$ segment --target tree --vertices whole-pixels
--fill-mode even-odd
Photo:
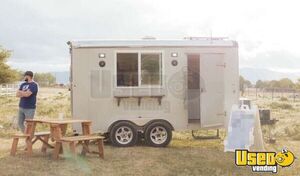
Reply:
[[[3,49],[0,45],[0,84],[11,83],[15,82],[17,80],[18,74],[16,70],[9,68],[11,67],[6,64],[7,59],[10,57],[11,53],[11,52],[5,49]]]
[[[261,89],[266,87],[266,86],[265,82],[261,80],[257,80],[255,86],[257,88]]]
[[[286,88],[290,89],[299,87],[300,89],[300,81],[299,79],[297,83],[295,83],[291,80],[288,78],[284,78],[279,80],[263,81],[259,80],[256,82],[256,86],[254,87],[259,88]]]
[[[246,80],[245,79],[244,84],[246,88],[251,88],[252,87],[252,83],[248,80]]]
[[[294,82],[291,80],[287,78],[282,78],[284,79],[279,80],[279,87],[282,88],[294,88],[295,86]]]
[[[279,88],[280,86],[279,81],[275,80],[270,80],[272,81],[267,82],[267,87],[270,88]]]
[[[245,89],[246,88],[252,87],[252,85],[250,81],[245,79],[241,76],[239,78],[239,85],[242,96],[243,96]]]
[[[300,89],[300,78],[299,78],[296,83],[295,85],[296,89]]]
[[[55,84],[56,82],[56,78],[50,73],[35,73],[34,75],[34,79],[39,85],[40,86],[51,86]]]

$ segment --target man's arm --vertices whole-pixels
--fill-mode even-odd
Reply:
[[[20,97],[21,99],[22,91],[22,85],[23,85],[22,83],[16,93],[16,97]]]
[[[27,90],[22,93],[23,97],[28,97],[32,95],[32,93],[29,89]]]
[[[21,97],[22,91],[21,90],[17,90],[16,95],[16,97]]]
[[[16,96],[21,98],[22,97],[28,97],[32,95],[32,92],[29,90],[24,91],[18,90],[16,94]]]

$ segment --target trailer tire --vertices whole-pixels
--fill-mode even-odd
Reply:
[[[117,122],[117,123],[113,125],[109,133],[109,138],[113,146],[124,147],[132,146],[136,144],[138,139],[138,134],[136,126],[133,123],[125,121],[120,121],[122,122]]]
[[[158,121],[150,124],[146,127],[144,137],[147,144],[154,147],[163,147],[167,146],[170,142],[172,138],[172,127],[166,122],[162,121]]]

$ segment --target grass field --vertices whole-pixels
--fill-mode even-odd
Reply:
[[[21,143],[20,148],[21,152],[14,157],[9,156],[9,152],[11,141],[10,135],[16,132],[15,123],[18,105],[18,99],[14,97],[0,97],[0,175],[87,175],[207,175],[211,176],[216,175],[259,175],[252,172],[250,168],[246,167],[237,167],[234,163],[234,153],[223,153],[223,139],[213,140],[194,140],[189,131],[181,132],[175,132],[173,139],[169,146],[165,148],[154,148],[145,146],[142,142],[138,146],[126,148],[119,148],[113,147],[108,144],[105,145],[105,159],[103,160],[93,156],[73,158],[66,149],[63,157],[57,161],[52,160],[50,156],[51,152],[44,156],[39,150],[39,146],[35,145],[33,158],[26,158],[22,150],[25,145]],[[255,100],[255,102],[262,108],[272,108],[272,116],[280,120],[273,130],[274,135],[278,141],[274,144],[265,143],[268,150],[279,152],[284,146],[290,149],[299,159],[300,153],[300,102],[282,101],[278,100],[273,102],[271,99]],[[53,118],[57,117],[59,113],[63,113],[66,118],[70,118],[70,101],[69,92],[64,89],[60,89],[42,88],[39,94],[36,118]],[[300,175],[300,163],[297,159],[294,164],[288,168],[279,168],[279,175]],[[267,137],[268,128],[263,128],[263,132]],[[198,133],[207,133],[202,130]],[[40,125],[39,128],[47,128]]]

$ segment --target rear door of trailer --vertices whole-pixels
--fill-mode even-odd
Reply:
[[[194,54],[187,54],[187,58],[188,70],[187,74],[188,84],[187,94],[188,98],[188,119],[189,123],[200,123],[202,127],[207,127],[222,126],[224,122],[225,113],[224,108],[224,68],[225,70],[224,56],[223,54],[215,53],[201,53],[197,54],[193,53]]]
[[[200,54],[200,75],[202,79],[201,88],[200,106],[201,112],[201,127],[213,127],[222,126],[224,122],[225,113],[224,106],[224,68],[225,70],[224,54],[214,53],[210,53],[206,54]]]

